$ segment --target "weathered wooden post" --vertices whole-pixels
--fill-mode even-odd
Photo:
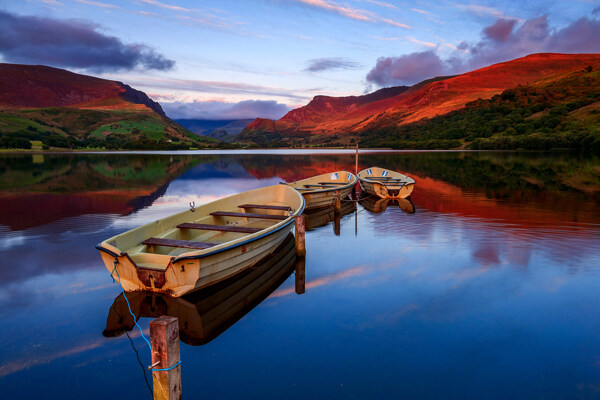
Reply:
[[[333,225],[334,227],[334,233],[336,236],[340,236],[341,228],[341,218],[340,214],[335,214],[334,217]]]
[[[298,256],[302,257],[306,255],[305,240],[305,215],[299,215],[295,217],[295,243],[297,257]]]
[[[181,385],[181,366],[177,365],[180,361],[179,329],[178,324],[178,318],[169,316],[162,316],[150,322],[150,331],[152,352],[153,386],[154,400],[181,400],[182,396]]]
[[[359,174],[358,173],[358,162],[359,146],[357,142],[356,146],[355,161],[355,175]]]
[[[305,257],[297,257],[295,267],[295,292],[299,295],[305,293]]]
[[[339,190],[336,190],[334,194],[334,210],[336,215],[340,214],[341,212],[341,194]]]

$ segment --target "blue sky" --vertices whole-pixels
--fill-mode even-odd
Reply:
[[[584,0],[556,1],[492,1],[290,0],[222,1],[194,0],[36,0],[16,1],[0,0],[0,61],[31,64],[44,64],[124,82],[147,93],[161,103],[171,117],[226,118],[281,117],[287,110],[305,104],[316,94],[336,96],[357,95],[385,86],[414,83],[438,75],[460,73],[494,63],[542,51],[569,52],[600,52],[600,1]],[[30,26],[35,26],[38,32],[30,33]]]

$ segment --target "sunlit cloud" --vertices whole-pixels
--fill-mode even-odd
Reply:
[[[415,12],[427,15],[430,15],[430,12],[420,9],[412,8],[410,10]]]
[[[416,39],[415,38],[410,36],[406,36],[406,40],[407,39],[412,42],[415,43],[423,45],[427,47],[435,48],[438,47],[435,43],[421,41]]]
[[[480,16],[491,16],[497,18],[502,18],[515,19],[521,21],[523,20],[516,18],[507,15],[502,11],[492,7],[484,6],[473,4],[465,5],[459,4],[458,8],[474,14]]]
[[[401,23],[391,19],[378,16],[374,13],[366,10],[357,9],[340,5],[332,1],[324,0],[294,0],[294,1],[306,4],[318,8],[324,9],[355,20],[367,22],[379,22],[407,29],[411,29],[409,25]]]
[[[102,8],[118,9],[122,9],[122,8],[116,5],[112,4],[98,2],[94,1],[86,0],[74,0],[76,1],[83,4],[94,6]]]
[[[397,9],[397,8],[395,5],[388,3],[375,0],[364,0],[370,3],[378,5],[384,7],[388,8]]]
[[[178,11],[189,12],[192,10],[182,7],[168,4],[159,2],[160,1],[152,0],[139,0],[139,1],[159,7],[163,8]]]

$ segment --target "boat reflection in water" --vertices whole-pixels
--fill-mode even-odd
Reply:
[[[305,216],[305,226],[307,231],[313,230],[317,228],[325,225],[333,221],[334,225],[334,231],[335,235],[340,235],[340,219],[346,215],[352,213],[356,210],[354,201],[346,201],[349,199],[343,199],[341,202],[340,213],[336,215],[334,206],[328,208],[308,211],[306,211],[302,214]]]
[[[304,293],[305,280],[304,259],[296,259],[294,236],[290,234],[273,254],[252,267],[231,278],[211,286],[178,298],[156,293],[140,291],[128,293],[127,298],[137,319],[143,317],[156,318],[163,315],[178,317],[180,338],[185,343],[193,346],[207,344],[225,331],[265,299],[274,291],[296,270],[296,292],[300,294]],[[134,328],[134,320],[128,309],[125,299],[122,294],[116,298],[109,311],[106,328],[102,334],[107,337],[119,336]]]
[[[406,213],[411,214],[415,213],[415,208],[410,198],[381,198],[363,193],[361,198],[359,198],[360,204],[366,209],[374,213],[378,213],[386,210],[387,206],[398,206],[402,211]]]

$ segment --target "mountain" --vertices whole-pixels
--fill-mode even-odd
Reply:
[[[146,94],[120,82],[102,79],[51,67],[34,65],[0,64],[0,147],[15,147],[14,143],[41,142],[41,146],[56,147],[157,148],[185,148],[202,146],[201,139],[167,117],[159,104],[151,99]]]
[[[254,120],[250,119],[232,120],[214,120],[192,119],[175,119],[176,122],[193,132],[199,135],[210,137],[223,141],[228,142],[232,140],[238,134],[250,123]]]
[[[386,146],[415,138],[398,135],[391,140],[377,140],[377,133],[393,136],[399,132],[405,132],[432,119],[441,118],[464,109],[473,102],[491,99],[507,90],[525,86],[542,91],[560,81],[591,68],[589,75],[594,87],[600,60],[600,54],[536,54],[483,68],[457,76],[440,77],[425,81],[408,88],[402,87],[383,89],[365,96],[335,97],[317,96],[306,106],[293,110],[277,121],[257,120],[247,126],[237,140],[262,144],[274,141],[281,144],[324,145],[346,145],[358,140],[368,145]],[[445,144],[465,145],[467,136],[449,138],[461,141]],[[428,140],[440,139],[432,133]],[[544,105],[550,108],[556,104],[551,102]],[[556,98],[558,102],[568,100]]]

